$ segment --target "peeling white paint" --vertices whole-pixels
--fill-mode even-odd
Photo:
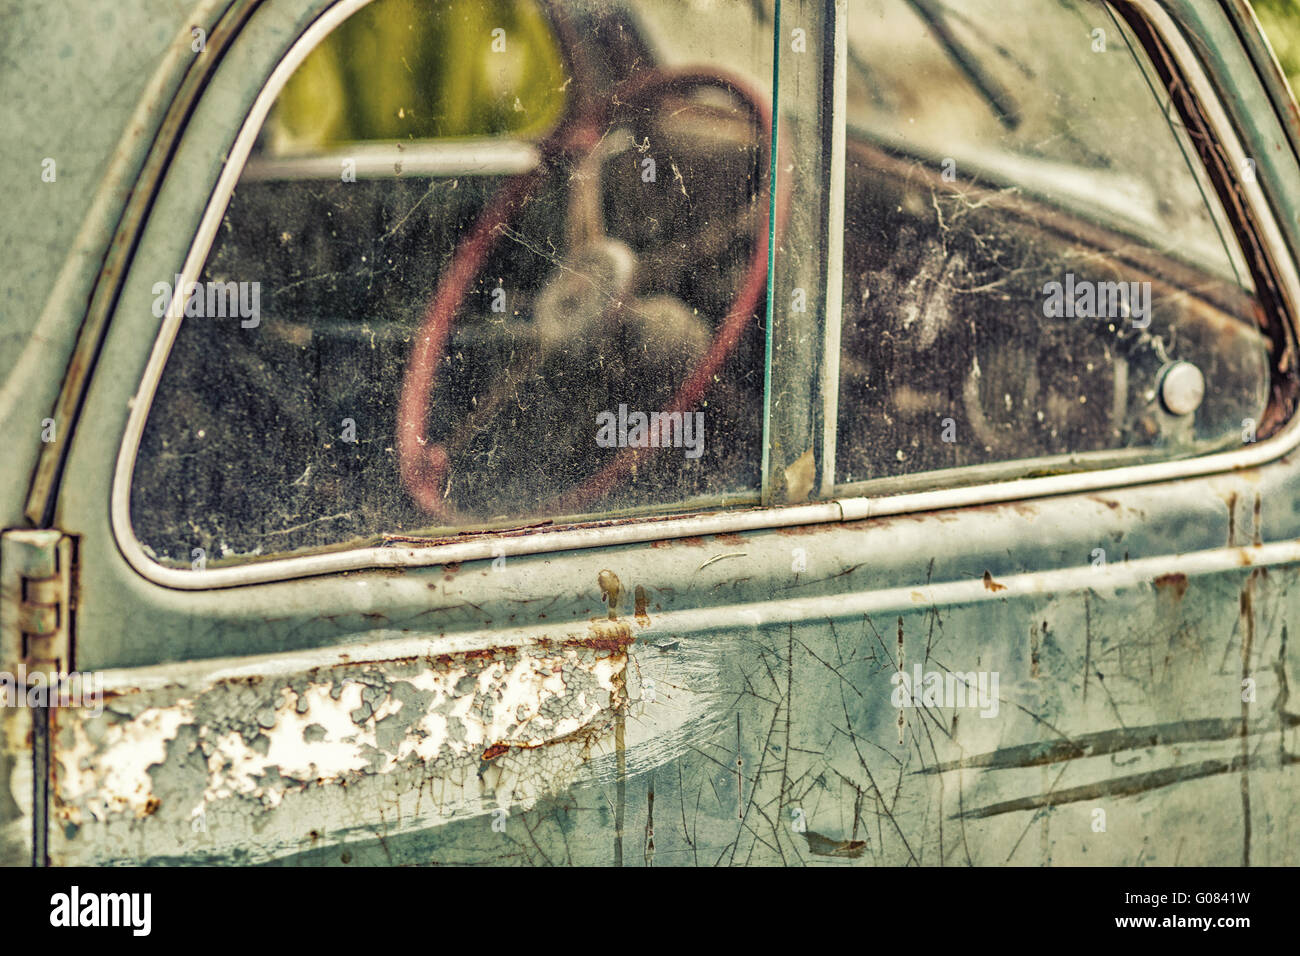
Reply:
[[[67,822],[102,821],[129,811],[139,818],[154,812],[162,798],[156,796],[148,768],[165,762],[168,744],[184,725],[200,722],[194,733],[207,756],[202,799],[183,811],[193,818],[234,797],[258,799],[267,808],[277,808],[289,792],[362,774],[389,775],[414,759],[427,766],[443,760],[449,768],[470,759],[477,764],[486,750],[503,757],[512,747],[531,751],[597,724],[623,698],[619,676],[627,667],[627,654],[564,647],[511,652],[486,666],[468,661],[414,670],[407,665],[361,664],[335,670],[338,676],[304,685],[285,678],[255,693],[268,695],[273,716],[255,730],[218,728],[194,715],[206,693],[223,693],[220,683],[166,707],[147,708],[137,718],[108,724],[101,742],[91,741],[84,721],[74,721],[60,732],[71,737],[72,746],[57,746],[56,788],[58,815]],[[408,704],[395,693],[403,686],[430,695],[424,714],[410,721],[397,743],[380,747],[380,725],[387,719],[402,717]],[[566,685],[565,670],[581,676],[588,687]],[[513,799],[517,789],[508,786],[498,798]],[[561,707],[564,713],[548,717],[547,708]],[[467,677],[474,682],[469,689],[456,690]],[[353,719],[358,711],[369,711],[363,721]],[[232,715],[247,721],[249,713]]]
[[[71,747],[55,746],[57,795],[71,813],[66,816],[73,822],[81,822],[80,808],[97,820],[106,820],[110,815],[130,811],[140,818],[148,812],[154,789],[147,769],[164,761],[168,743],[175,738],[178,729],[192,719],[192,701],[183,698],[170,707],[146,709],[136,719],[107,725],[103,742],[96,744],[87,736],[85,722],[73,722],[68,731],[75,739]]]

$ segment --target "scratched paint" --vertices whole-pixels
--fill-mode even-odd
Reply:
[[[1165,568],[1143,581],[1120,581],[1086,562],[1103,545],[1112,569],[1134,560],[1300,536],[1299,490],[1292,461],[1228,476],[1058,499],[565,555],[515,563],[504,580],[471,562],[451,580],[417,571],[376,580],[301,582],[291,601],[274,588],[241,591],[236,615],[228,593],[159,595],[152,607],[134,603],[138,581],[115,570],[113,542],[98,536],[106,476],[77,468],[61,515],[84,540],[84,652],[95,667],[121,667],[109,712],[93,723],[67,711],[54,716],[50,841],[52,862],[652,863],[995,864],[1297,864],[1295,668],[1288,622],[1296,620],[1295,566],[1186,575]],[[996,719],[945,706],[896,711],[889,702],[889,676],[902,662],[940,671],[998,669],[1002,704]],[[0,862],[24,861],[32,842],[32,740],[24,710],[0,712]],[[122,423],[102,410],[124,407],[137,381],[88,405],[82,458],[111,462]],[[542,618],[614,625],[563,651],[563,634],[544,643],[508,640],[522,622],[539,637]],[[635,595],[635,627],[619,628],[629,602],[603,605],[598,573],[614,567]],[[147,299],[113,319],[134,350],[149,337]],[[507,699],[526,703],[524,726],[500,734],[496,709]],[[470,663],[456,643],[476,634],[497,672]],[[140,257],[166,274],[177,250],[143,246]],[[83,309],[94,271],[59,292]],[[1292,240],[1297,198],[1281,196],[1282,225]],[[570,657],[573,685],[539,674]],[[886,596],[858,614],[837,607],[866,595]],[[795,622],[772,621],[774,606],[806,608]],[[56,383],[62,352],[31,378]],[[1261,146],[1261,180],[1283,179]],[[806,551],[806,569],[791,571],[791,548]],[[49,391],[33,390],[32,409],[50,406]],[[199,143],[219,164],[223,144]],[[1242,700],[1242,680],[1255,681],[1253,701]],[[1271,143],[1266,123],[1247,134]],[[217,652],[247,657],[204,663]],[[491,718],[474,701],[495,701]]]
[[[58,714],[50,858],[57,862],[200,859],[252,862],[788,863],[863,864],[1135,863],[1294,862],[1296,828],[1289,801],[1300,718],[1288,701],[1294,674],[1283,631],[1296,571],[1189,577],[1181,590],[1154,581],[1060,594],[1006,596],[971,581],[985,597],[966,607],[938,601],[886,612],[685,632],[680,614],[657,614],[647,625],[593,620],[593,638],[542,642],[484,653],[308,667],[260,681],[236,674],[117,695],[109,702],[107,727]],[[914,664],[941,672],[993,670],[1001,674],[996,716],[947,702],[899,710],[891,700],[891,675]],[[1254,702],[1243,708],[1241,674],[1255,680]]]

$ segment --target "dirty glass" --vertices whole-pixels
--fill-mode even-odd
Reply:
[[[216,561],[489,528],[658,511],[695,510],[758,499],[761,438],[772,61],[771,17],[744,0],[536,3],[529,0],[377,0],[343,23],[298,68],[277,99],[229,202],[196,287],[167,306],[170,287],[160,282],[155,310],[185,311],[143,433],[132,486],[132,523],[141,541],[159,560],[188,565],[195,547]]]
[[[836,476],[841,484],[911,476],[911,484],[948,484],[1007,472],[1041,474],[1201,453],[1252,441],[1268,395],[1269,356],[1251,280],[1185,129],[1140,45],[1110,6],[1085,0],[850,0],[848,7],[848,82],[844,281]],[[966,473],[919,474],[972,466]]]

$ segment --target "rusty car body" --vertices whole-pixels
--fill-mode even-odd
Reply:
[[[1294,322],[1300,314],[1300,114],[1245,0],[1015,0],[1016,18],[981,0],[471,2],[467,0],[129,0],[100,6],[0,4],[3,131],[5,284],[0,359],[0,671],[27,676],[0,689],[0,863],[27,864],[1298,864],[1297,617],[1300,600],[1300,438]],[[1067,281],[1133,282],[1134,300],[1093,326],[1044,308],[1043,289]],[[450,85],[478,60],[435,66],[465,48],[492,64],[528,52],[490,93],[399,86],[401,69]],[[261,313],[195,317],[188,283],[261,281]],[[27,705],[32,673],[93,676],[99,706]],[[636,448],[625,408],[653,409],[687,446]],[[371,73],[344,95],[355,69],[327,63],[346,41]],[[428,57],[403,32],[424,23],[442,45]],[[603,414],[620,427],[613,445],[590,443]],[[702,415],[698,461],[681,428]]]

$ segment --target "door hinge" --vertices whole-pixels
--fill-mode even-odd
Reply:
[[[15,674],[21,664],[27,672],[68,673],[73,669],[73,622],[75,611],[74,582],[75,542],[72,537],[56,530],[17,529],[0,532],[0,669]]]

